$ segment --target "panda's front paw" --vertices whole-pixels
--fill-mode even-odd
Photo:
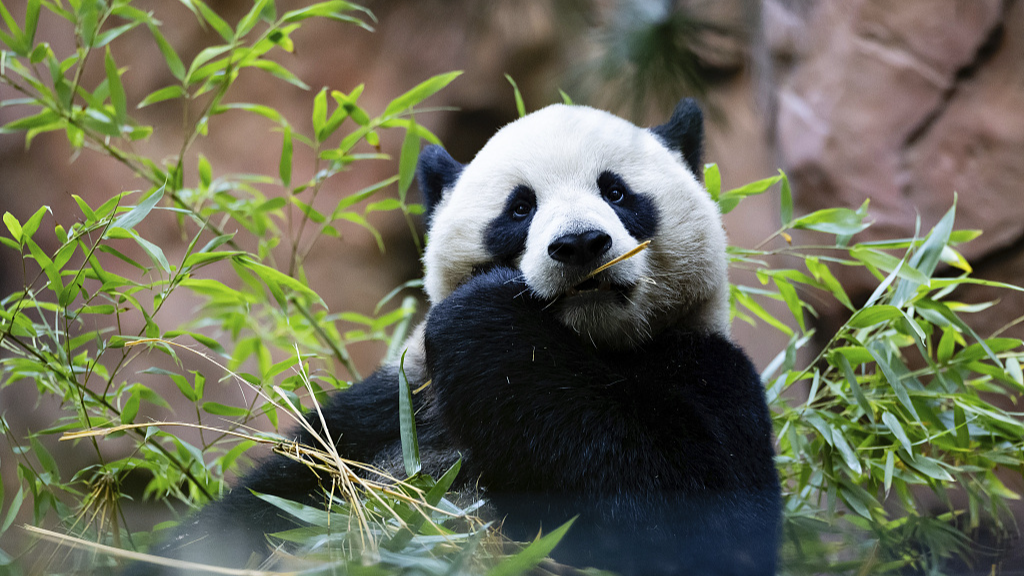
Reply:
[[[473,276],[443,300],[432,307],[427,319],[425,336],[429,354],[432,343],[441,347],[470,340],[475,341],[491,337],[501,338],[512,326],[521,325],[529,318],[537,316],[544,304],[533,296],[521,271],[506,267],[497,266]]]
[[[455,292],[486,290],[492,295],[508,293],[516,296],[521,294],[525,296],[530,292],[524,276],[520,270],[504,266],[492,266],[475,274]]]

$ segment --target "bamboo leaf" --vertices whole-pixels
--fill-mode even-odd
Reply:
[[[110,95],[110,99],[115,111],[115,116],[119,129],[127,124],[127,103],[125,91],[116,64],[113,59],[111,51],[108,45],[105,51],[105,67]]]
[[[463,72],[457,71],[435,76],[419,84],[410,90],[390,102],[382,115],[384,117],[394,116],[405,112],[445,87]]]
[[[289,188],[291,184],[293,147],[292,138],[292,131],[289,125],[283,126],[283,136],[282,149],[279,162],[279,175],[284,186]]]
[[[198,10],[202,17],[224,40],[229,42],[233,40],[234,36],[234,32],[230,26],[213,10],[201,0],[189,0]]]
[[[833,364],[837,364],[840,368],[853,393],[858,406],[863,410],[871,422],[875,423],[874,411],[867,399],[846,356],[840,353],[832,353]]]
[[[259,20],[269,0],[255,0],[253,6],[245,16],[238,23],[235,34],[235,38],[242,38],[250,32]]]
[[[419,154],[420,144],[420,138],[414,127],[406,130],[405,136],[402,147],[399,163],[399,198],[404,202],[408,190],[414,179]]]
[[[514,556],[508,557],[488,572],[486,576],[514,576],[525,573],[537,566],[544,558],[548,556],[577,518],[573,518],[552,532],[535,540],[523,550]]]
[[[882,417],[882,421],[899,442],[907,453],[913,454],[913,446],[910,440],[899,421],[894,415],[889,412],[883,412]]]
[[[323,87],[314,98],[314,104],[312,114],[312,122],[314,133],[318,142],[321,141],[321,135],[327,123],[327,88]]]
[[[171,270],[169,263],[162,249],[158,246],[141,237],[137,232],[132,231],[132,237],[135,241],[147,254],[150,258],[160,269],[169,274]]]
[[[148,95],[138,104],[137,108],[142,108],[163,101],[185,97],[187,92],[179,85],[172,85],[156,90]]]
[[[5,212],[3,218],[5,224],[13,239],[20,244],[22,243],[22,235],[23,229],[16,217],[9,212]]]
[[[885,358],[885,353],[881,343],[877,341],[870,343],[866,348],[889,383],[901,404],[909,411],[916,421],[920,422],[920,418],[910,399],[909,395],[904,384]]]
[[[719,200],[721,192],[721,179],[720,170],[717,164],[713,163],[705,164],[703,175],[704,183],[707,190],[712,199],[717,203]]]
[[[791,224],[791,228],[812,230],[837,235],[852,235],[865,229],[869,224],[864,222],[867,206],[867,200],[857,211],[846,208],[833,208],[820,210],[796,219]]]
[[[134,389],[122,408],[120,418],[121,424],[132,424],[140,408],[140,390]]]
[[[510,83],[513,89],[515,102],[518,115],[521,118],[526,115],[526,111],[524,102],[520,91],[517,84],[510,74],[505,73],[506,80]]]
[[[407,476],[411,477],[421,471],[421,466],[418,442],[416,432],[412,395],[408,380],[404,370],[404,362],[405,354],[403,353],[399,366],[399,418],[403,457],[403,462]]]
[[[788,178],[784,172],[780,170],[779,172],[782,179],[780,209],[780,214],[783,226],[787,226],[793,221],[793,202],[790,184]]]
[[[111,225],[111,228],[120,228],[124,230],[131,230],[147,216],[163,197],[165,186],[160,186],[156,191],[151,194],[130,211],[116,219]]]
[[[274,76],[287,82],[304,90],[308,90],[311,88],[293,73],[276,62],[273,61],[260,59],[246,65],[258,68],[269,73]]]
[[[210,401],[202,403],[202,410],[210,414],[214,415],[230,417],[242,417],[248,415],[248,410],[242,407],[230,406]]]
[[[169,70],[178,81],[184,80],[186,70],[183,62],[155,24],[149,23],[148,27],[152,35],[156,41],[159,49],[164,58]]]

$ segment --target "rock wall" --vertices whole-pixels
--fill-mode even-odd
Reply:
[[[923,234],[950,208],[957,193],[957,228],[983,229],[984,235],[961,248],[979,275],[1024,284],[1024,131],[1024,3],[998,0],[820,0],[802,3],[767,0],[764,23],[779,67],[775,140],[782,164],[792,179],[797,206],[806,211],[837,205],[856,206],[869,197],[875,225],[862,235],[865,240],[913,236],[918,216]],[[1024,298],[1004,293],[1002,305],[978,317],[981,334],[989,333],[1024,312]],[[863,297],[872,289],[870,278],[848,278]],[[986,290],[965,291],[964,299],[979,300],[992,297]]]

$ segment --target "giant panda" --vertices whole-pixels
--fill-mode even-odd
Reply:
[[[759,378],[746,354],[729,340],[726,241],[718,210],[701,183],[703,118],[695,101],[681,100],[667,123],[646,130],[606,112],[579,105],[551,105],[502,127],[466,166],[435,145],[424,148],[416,170],[428,224],[424,284],[431,308],[406,344],[404,368],[412,388],[426,387],[414,399],[424,469],[435,476],[462,457],[461,485],[479,487],[508,534],[524,540],[577,518],[553,556],[557,561],[633,574],[772,574],[775,569],[781,492],[773,461],[772,424]],[[319,481],[304,465],[279,455],[262,463],[224,498],[209,505],[153,550],[160,555],[238,566],[266,550],[265,534],[293,527],[292,520],[254,496],[251,490],[322,506]],[[402,459],[398,414],[398,366],[384,366],[365,380],[333,396],[322,412],[341,456],[400,472]],[[647,248],[591,277],[593,269],[650,241]],[[314,443],[309,432],[298,430],[299,442]]]

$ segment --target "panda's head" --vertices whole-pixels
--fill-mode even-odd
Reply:
[[[532,293],[550,303],[551,313],[597,347],[632,348],[670,325],[705,332],[727,333],[727,295],[725,240],[717,208],[698,179],[701,167],[702,114],[690,99],[680,102],[668,123],[645,130],[611,114],[583,106],[552,105],[522,118],[499,130],[468,165],[459,164],[438,146],[427,147],[421,154],[417,173],[429,224],[429,240],[424,257],[426,293],[436,304],[476,273],[500,264],[521,270]],[[650,247],[588,279],[596,267],[625,253],[650,239]]]

